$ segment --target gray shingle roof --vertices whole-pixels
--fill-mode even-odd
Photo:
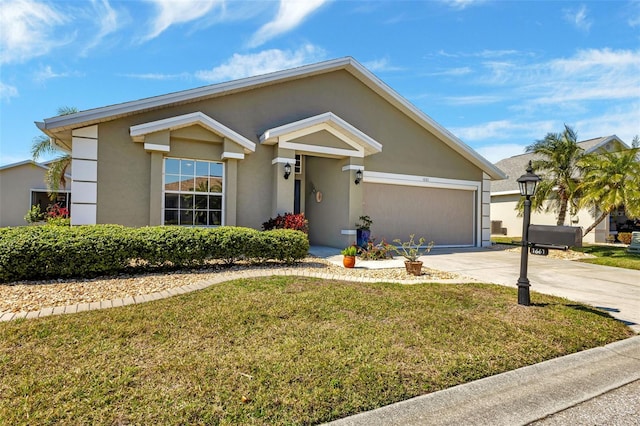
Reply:
[[[529,161],[538,159],[539,157],[532,153],[528,153],[514,156],[498,161],[495,165],[507,175],[506,179],[492,182],[491,193],[507,191],[518,191],[517,179],[525,173]],[[578,142],[578,145],[584,149],[587,154],[600,149],[610,151],[623,149],[627,149],[630,147],[616,136],[611,134],[611,136],[601,137]]]

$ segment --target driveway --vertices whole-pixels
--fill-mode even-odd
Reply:
[[[636,332],[640,332],[640,271],[603,266],[533,255],[529,255],[528,276],[531,286],[531,302],[536,303],[534,291],[567,298],[571,300],[587,304],[607,311],[614,317],[626,323]],[[434,249],[429,255],[422,258],[424,266],[444,271],[454,272],[471,278],[478,281],[517,287],[520,264],[520,253],[493,249]]]

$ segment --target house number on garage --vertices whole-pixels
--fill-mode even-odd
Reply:
[[[544,256],[548,255],[549,251],[547,248],[537,247],[530,247],[530,253],[536,255],[540,255]]]
[[[429,178],[427,177],[423,177],[422,180],[424,182],[429,182]]]

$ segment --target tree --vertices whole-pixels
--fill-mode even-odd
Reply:
[[[63,151],[51,141],[49,137],[45,135],[40,135],[33,139],[31,151],[33,160],[36,161],[45,154],[60,154],[49,164],[45,179],[50,198],[53,199],[60,188],[65,188],[66,184],[65,175],[71,164],[71,155]],[[59,116],[72,114],[78,112],[77,108],[65,106],[58,108],[57,112]]]
[[[526,152],[537,154],[539,158],[533,161],[532,166],[542,178],[532,202],[532,207],[538,211],[544,210],[548,212],[552,210],[557,212],[557,225],[564,225],[568,209],[570,208],[572,213],[577,211],[579,173],[578,162],[583,155],[584,151],[577,143],[577,134],[572,128],[565,124],[565,130],[561,133],[549,133],[542,139],[527,147]]]
[[[584,235],[588,234],[593,229],[612,212],[620,207],[624,206],[627,216],[631,219],[640,218],[640,145],[636,135],[630,149],[618,152],[608,152],[585,155],[580,162],[580,166],[583,170],[583,177],[580,186],[582,197],[580,201],[580,207],[588,206],[596,209],[600,212],[593,223],[584,231]]]

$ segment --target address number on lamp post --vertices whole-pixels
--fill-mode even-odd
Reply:
[[[530,248],[530,253],[536,255],[548,256],[549,250],[548,248],[538,247],[533,246],[531,247]]]

